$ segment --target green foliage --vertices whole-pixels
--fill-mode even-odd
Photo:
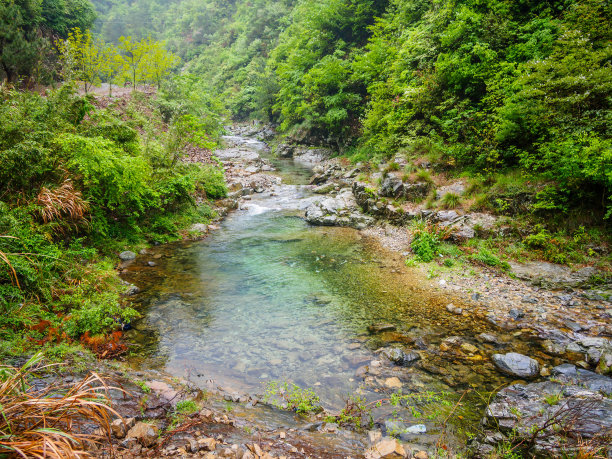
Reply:
[[[418,261],[425,262],[432,262],[437,254],[438,254],[441,242],[444,238],[444,232],[439,230],[436,226],[430,225],[423,221],[420,221],[413,224],[413,236],[411,244],[411,249]]]
[[[268,383],[265,391],[263,400],[279,408],[286,409],[302,414],[315,413],[321,411],[320,399],[312,389],[308,388],[301,388],[295,384],[286,382],[281,383],[273,381]]]
[[[93,7],[89,0],[9,0],[0,2],[0,81],[5,79],[12,83],[16,83],[19,78],[31,77],[39,81],[47,82],[54,77],[55,71],[52,58],[51,38],[61,37],[66,38],[70,29],[77,27],[85,30],[91,26],[95,18]]]
[[[501,260],[495,255],[490,251],[482,247],[478,252],[471,257],[473,260],[488,266],[494,267],[498,267],[504,270],[508,270],[511,268],[507,262]]]
[[[226,191],[222,169],[214,164],[202,166],[169,160],[167,156],[172,134],[163,132],[154,139],[144,140],[139,133],[163,125],[161,115],[150,102],[135,99],[125,106],[121,101],[104,109],[96,109],[88,97],[79,97],[68,84],[44,97],[34,93],[0,89],[0,114],[6,122],[0,123],[0,197],[0,251],[3,255],[0,267],[0,338],[10,343],[5,352],[24,352],[24,347],[51,342],[76,340],[87,332],[90,336],[109,333],[138,315],[119,300],[122,289],[112,263],[105,260],[97,251],[125,250],[126,240],[135,243],[145,240],[165,241],[178,237],[178,231],[195,222],[209,221],[213,213],[206,204],[195,206],[195,197],[222,197]],[[194,145],[212,146],[202,125],[192,116],[185,125],[184,135]],[[138,110],[143,110],[148,117],[141,117]]]
[[[175,409],[176,413],[181,414],[192,414],[198,411],[198,405],[192,400],[181,400],[176,404]]]

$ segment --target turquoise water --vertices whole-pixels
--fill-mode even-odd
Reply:
[[[304,210],[316,197],[303,185],[280,185],[270,192],[255,195],[223,221],[220,228],[201,241],[177,243],[161,246],[138,258],[125,277],[143,290],[134,300],[143,317],[127,335],[133,344],[132,362],[135,366],[156,367],[189,379],[202,387],[217,387],[240,392],[259,393],[266,382],[284,380],[315,389],[326,405],[338,408],[349,394],[359,390],[368,398],[377,398],[386,377],[397,376],[403,381],[405,390],[450,390],[458,393],[468,387],[491,390],[506,381],[493,367],[485,355],[495,352],[491,345],[479,342],[474,336],[491,328],[486,323],[448,313],[444,306],[451,300],[429,292],[428,282],[406,269],[400,256],[386,253],[352,229],[311,227],[301,218]],[[423,360],[414,368],[386,366],[381,374],[364,381],[354,375],[357,368],[379,358],[376,351],[390,344],[421,352]],[[458,336],[477,347],[484,358],[468,358],[459,352],[440,352],[440,342],[451,336]],[[296,183],[305,180],[311,172],[298,165],[278,163]],[[397,331],[380,334],[370,334],[367,327],[381,322],[395,324]],[[527,346],[526,342],[512,344],[514,349]],[[152,258],[156,267],[145,266]]]

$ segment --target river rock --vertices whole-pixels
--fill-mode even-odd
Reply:
[[[401,444],[396,438],[385,437],[379,441],[371,448],[365,452],[365,457],[368,459],[391,458],[402,458],[407,456],[405,450]]]
[[[383,350],[381,354],[386,358],[395,364],[401,366],[409,366],[413,364],[421,358],[419,354],[413,351],[405,352],[402,349],[395,347],[389,348]]]
[[[482,423],[485,430],[474,444],[473,449],[476,457],[485,457],[501,443],[509,441],[510,434],[514,444],[521,443],[530,448],[527,456],[548,457],[558,457],[562,454],[573,456],[580,445],[592,441],[594,446],[599,442],[603,449],[612,452],[610,445],[602,434],[612,429],[612,399],[603,397],[599,391],[592,390],[589,386],[590,375],[582,373],[570,364],[555,368],[557,379],[569,374],[575,383],[547,381],[525,385],[519,384],[512,385],[500,391],[493,399],[486,411]]]
[[[368,327],[368,331],[371,333],[378,333],[385,332],[394,331],[398,328],[395,325],[386,323],[376,323],[378,324],[373,324],[369,326]]]
[[[384,380],[384,386],[390,389],[398,389],[402,388],[403,385],[399,379],[400,378],[394,377],[390,377]]]
[[[350,190],[346,190],[335,197],[327,197],[320,201],[314,203],[306,209],[305,220],[314,225],[327,226],[335,226],[352,227],[358,229],[362,229],[373,224],[374,220],[360,212],[357,207],[355,200]]]
[[[523,378],[533,378],[539,374],[539,365],[537,361],[529,357],[516,353],[513,352],[505,354],[493,354],[493,362],[500,371],[508,375]]]
[[[142,446],[147,447],[154,445],[158,437],[159,428],[154,424],[150,424],[142,422],[138,422],[128,431],[127,435],[127,439],[133,438],[137,440]]]
[[[595,268],[587,267],[574,272],[570,268],[546,262],[541,262],[536,261],[525,263],[510,263],[512,271],[519,279],[531,281],[533,284],[549,287],[578,287],[586,283],[597,271]]]
[[[124,251],[119,254],[119,258],[123,261],[128,261],[133,260],[136,258],[136,254],[134,252],[130,251]]]
[[[563,364],[553,368],[551,373],[554,378],[559,381],[570,384],[579,384],[591,391],[598,392],[609,397],[612,397],[612,378],[584,369],[578,368],[574,365],[570,364]]]

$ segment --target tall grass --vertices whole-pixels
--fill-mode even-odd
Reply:
[[[31,383],[35,372],[43,370],[49,366],[41,365],[42,353],[33,357],[22,367],[0,366],[0,457],[45,458],[55,459],[92,457],[86,448],[102,440],[98,435],[84,433],[83,426],[93,424],[110,433],[111,415],[119,416],[111,407],[108,391],[116,388],[107,386],[103,379],[94,372],[74,385],[53,384],[40,389]]]

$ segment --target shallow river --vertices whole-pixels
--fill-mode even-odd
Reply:
[[[289,380],[301,386],[314,388],[326,406],[338,409],[346,397],[359,389],[369,400],[380,396],[385,377],[396,375],[403,381],[405,391],[447,390],[458,394],[470,387],[487,392],[508,381],[495,371],[486,356],[501,349],[521,351],[529,344],[518,339],[511,341],[492,329],[488,324],[448,313],[444,307],[450,300],[430,292],[430,281],[410,274],[400,255],[387,253],[352,229],[312,227],[302,219],[304,209],[315,198],[304,184],[310,174],[309,170],[289,160],[275,163],[286,183],[269,192],[254,195],[222,222],[221,228],[201,241],[164,245],[138,259],[125,277],[143,290],[134,300],[143,317],[128,335],[134,345],[132,363],[136,366],[160,368],[178,376],[186,377],[202,387],[222,387],[239,392],[258,393],[267,381]],[[422,352],[423,360],[413,368],[386,366],[382,374],[366,383],[354,375],[357,368],[379,357],[376,350],[389,344]],[[453,335],[479,349],[472,355],[459,350],[439,351],[440,343]],[[481,332],[496,332],[502,344],[489,345],[476,337]],[[379,323],[390,323],[397,327],[396,331],[374,334],[367,327]],[[154,259],[156,266],[148,267],[145,262]],[[260,151],[261,145],[250,145]]]

